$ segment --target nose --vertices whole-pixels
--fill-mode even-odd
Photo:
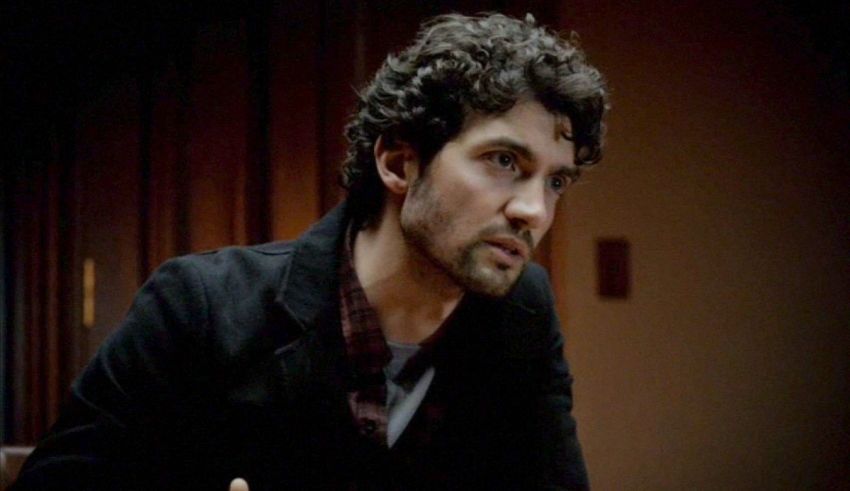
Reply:
[[[505,208],[505,215],[514,227],[521,229],[534,230],[541,228],[546,224],[548,217],[545,195],[545,187],[535,179],[529,179],[518,184],[515,192],[511,197]]]

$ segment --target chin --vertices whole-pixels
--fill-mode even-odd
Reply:
[[[463,281],[460,283],[463,288],[470,292],[490,297],[498,298],[503,297],[509,293],[517,281],[522,271],[522,267],[518,270],[511,269],[503,270],[498,268],[486,267],[479,267],[476,271],[470,272],[473,274],[464,275]]]
[[[486,247],[477,244],[465,249],[461,255],[447,264],[452,266],[445,268],[456,284],[466,291],[484,296],[496,298],[503,297],[509,293],[520,276],[526,263],[509,265],[493,260]]]

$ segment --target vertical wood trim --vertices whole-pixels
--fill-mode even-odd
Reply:
[[[101,97],[86,102],[87,114],[83,112],[79,137],[81,194],[79,195],[83,214],[81,222],[82,246],[81,255],[95,259],[98,265],[97,318],[94,328],[84,330],[92,347],[99,345],[119,325],[138,287],[139,241],[138,193],[139,189],[139,96],[135,79],[126,77],[112,85]],[[121,172],[114,172],[115,166],[120,166]]]
[[[150,91],[148,103],[150,108],[148,141],[146,145],[149,156],[149,172],[147,188],[142,197],[150,203],[147,218],[148,269],[142,273],[145,280],[163,261],[187,250],[186,229],[180,224],[185,220],[188,188],[186,184],[186,119],[185,78],[182,73],[183,65],[179,54],[166,62],[161,74],[150,74]]]
[[[195,57],[191,93],[192,100],[190,124],[189,169],[192,198],[189,204],[192,235],[191,247],[195,250],[211,249],[234,243],[244,243],[244,214],[236,213],[236,206],[241,206],[243,177],[238,174],[244,169],[247,152],[247,101],[245,88],[248,82],[248,71],[245,41],[246,36],[244,22],[218,21],[200,28],[193,44]],[[237,238],[237,230],[242,236]]]
[[[154,83],[152,73],[149,79],[150,87],[147,95],[143,89],[139,91],[142,104],[148,104],[150,113],[147,121],[142,117],[141,123],[142,131],[147,127],[148,135],[140,138],[143,152],[147,152],[147,173],[142,169],[140,200],[140,208],[148,208],[140,223],[143,231],[140,235],[140,241],[146,248],[144,269],[139,274],[147,278],[155,268],[176,250],[176,239],[173,228],[175,218],[177,193],[174,182],[174,168],[177,160],[176,137],[179,130],[176,126],[177,97],[174,90],[176,76],[173,69],[166,69],[165,81]],[[142,156],[142,167],[146,166],[144,156]]]
[[[247,241],[251,243],[266,242],[271,238],[270,187],[270,63],[269,54],[271,6],[267,2],[261,2],[260,6],[250,11],[247,18],[247,50],[249,75],[248,94],[248,107],[246,175],[244,192],[245,196],[245,221]]]
[[[10,432],[12,419],[11,404],[12,387],[10,373],[12,354],[10,349],[12,340],[12,306],[10,289],[12,276],[9,266],[8,255],[10,251],[10,230],[9,223],[11,218],[10,209],[10,192],[14,175],[0,181],[0,317],[0,360],[0,412],[0,444],[7,443]]]
[[[346,152],[344,129],[349,114],[355,106],[356,96],[353,88],[358,87],[363,81],[354,79],[357,73],[366,73],[355,65],[359,62],[356,55],[356,46],[349,41],[363,35],[364,26],[357,24],[366,20],[356,15],[358,2],[352,0],[335,2],[330,0],[323,0],[322,5],[321,17],[320,62],[320,118],[320,188],[319,188],[323,213],[334,207],[341,199],[344,193],[338,184],[340,167]]]
[[[320,56],[321,2],[301,4],[274,4],[269,35],[269,175],[271,199],[267,206],[271,219],[271,238],[278,240],[294,239],[310,226],[321,214],[322,206],[321,200],[320,155],[323,145],[320,137],[324,94],[320,84]]]
[[[27,390],[28,382],[27,351],[28,350],[26,320],[28,314],[26,301],[27,296],[27,266],[32,247],[28,245],[28,231],[26,217],[29,211],[23,198],[27,194],[27,190],[23,188],[28,177],[24,160],[15,163],[20,166],[18,177],[11,192],[12,196],[12,208],[13,232],[11,236],[12,251],[13,301],[13,324],[10,344],[12,384],[11,433],[9,442],[25,442],[27,425]]]
[[[139,195],[138,210],[139,215],[138,228],[138,266],[137,282],[141,285],[151,272],[152,267],[151,258],[153,246],[151,242],[152,216],[158,210],[152,206],[154,189],[151,182],[152,176],[152,148],[153,101],[152,78],[150,67],[145,65],[137,76],[139,123],[139,174],[138,191]]]
[[[252,105],[250,61],[247,21],[243,18],[239,20],[236,39],[239,44],[239,52],[245,67],[245,86],[239,87],[243,92],[243,98],[246,103],[243,109],[243,115],[245,123],[242,136],[245,142],[244,153],[238,161],[230,163],[234,178],[229,191],[231,199],[230,208],[230,239],[227,243],[244,245],[248,243],[247,205],[248,195],[248,177],[251,153],[252,126],[254,113]]]
[[[328,165],[328,150],[326,146],[328,130],[328,99],[321,96],[327,94],[329,86],[326,76],[328,66],[329,36],[330,30],[328,17],[330,8],[327,0],[321,0],[319,4],[319,36],[317,48],[318,56],[318,75],[317,84],[320,96],[317,103],[317,112],[318,116],[316,132],[318,141],[317,158],[319,171],[316,190],[319,198],[320,215],[324,214],[330,207],[328,193],[325,184],[327,173],[325,169]]]
[[[70,123],[73,129],[70,133],[72,140],[68,157],[69,166],[68,171],[71,192],[68,197],[72,227],[71,234],[73,245],[70,256],[73,262],[67,266],[71,272],[68,278],[69,290],[72,299],[68,325],[72,326],[74,339],[74,350],[71,356],[71,365],[74,369],[74,373],[81,372],[88,360],[91,349],[88,335],[82,327],[82,305],[83,295],[81,282],[82,274],[82,263],[81,254],[84,249],[83,236],[83,210],[81,169],[79,144],[81,132],[80,122],[77,115]]]
[[[242,245],[246,244],[248,240],[248,236],[246,220],[246,211],[247,207],[246,203],[247,183],[247,162],[241,165],[237,164],[233,170],[233,179],[231,192],[232,203],[230,221],[230,238],[229,243]]]
[[[59,284],[59,253],[60,247],[58,234],[59,226],[59,206],[60,196],[58,151],[55,139],[50,146],[52,151],[46,170],[46,216],[42,226],[45,236],[45,277],[41,287],[45,294],[44,309],[44,318],[45,344],[41,349],[45,359],[41,369],[44,370],[46,412],[39,433],[57,419],[61,400],[60,391],[61,349],[59,341],[59,333],[62,327],[60,323]]]
[[[8,215],[8,186],[11,179],[5,178],[0,181],[0,412],[0,444],[6,443],[11,413],[9,401],[10,389],[8,365],[10,359],[8,350],[11,338],[10,334],[11,328],[9,322],[11,318],[10,304],[7,300],[7,287],[10,276],[7,267]]]
[[[370,18],[367,14],[367,5],[356,1],[353,5],[354,14],[353,53],[353,86],[359,90],[369,76],[367,72],[367,51],[369,47],[367,40],[367,29]]]
[[[60,407],[71,382],[78,372],[74,361],[78,340],[74,318],[75,307],[74,294],[74,285],[76,257],[76,231],[74,210],[73,153],[73,114],[72,107],[73,101],[69,100],[66,107],[57,118],[55,129],[56,150],[55,154],[56,162],[57,241],[56,258],[58,263],[56,288],[57,318],[56,326],[58,340],[58,378],[56,383],[59,393],[59,402]]]
[[[176,148],[177,153],[175,164],[175,187],[178,191],[175,197],[175,254],[180,255],[186,254],[191,250],[192,234],[190,223],[190,210],[191,194],[189,160],[189,122],[191,111],[191,90],[193,63],[192,45],[191,41],[194,37],[194,28],[190,28],[185,33],[176,57],[177,93],[178,105],[176,117],[175,131],[177,135]]]
[[[27,304],[24,325],[27,334],[26,352],[27,362],[26,376],[28,396],[24,403],[26,414],[24,429],[24,439],[31,442],[36,436],[40,423],[44,419],[45,401],[43,389],[44,379],[42,369],[43,365],[40,348],[43,344],[43,309],[45,301],[44,292],[38,287],[42,284],[44,264],[44,237],[39,226],[44,217],[45,199],[44,187],[38,184],[43,179],[41,162],[31,162],[35,173],[28,185],[33,199],[27,211],[26,238],[25,244],[30,248],[26,262],[25,284]]]

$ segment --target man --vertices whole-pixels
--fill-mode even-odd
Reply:
[[[170,260],[141,289],[127,318],[72,387],[72,403],[30,458],[15,489],[227,489],[294,489],[586,489],[586,474],[572,417],[571,380],[562,352],[563,341],[544,270],[528,260],[553,220],[557,202],[583,166],[599,160],[606,96],[602,78],[576,47],[534,24],[498,15],[475,17],[449,15],[426,22],[413,45],[399,55],[389,57],[361,98],[359,109],[347,131],[351,145],[342,175],[350,197],[294,242],[219,250]]]

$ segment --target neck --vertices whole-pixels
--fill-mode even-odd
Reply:
[[[463,290],[404,240],[400,227],[397,213],[392,209],[386,209],[379,224],[358,231],[354,246],[354,265],[360,282],[371,305],[377,312],[385,338],[390,341],[408,343],[419,343],[433,334],[458,304],[463,295]]]

